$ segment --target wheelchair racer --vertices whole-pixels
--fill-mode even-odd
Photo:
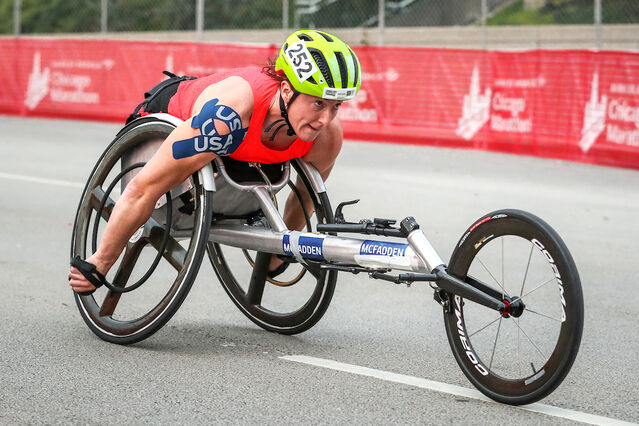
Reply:
[[[343,139],[341,124],[336,116],[342,102],[352,99],[360,89],[362,74],[359,62],[354,52],[336,36],[320,31],[295,31],[287,38],[276,60],[261,69],[257,67],[238,68],[196,79],[173,77],[173,81],[158,85],[155,94],[142,103],[131,118],[155,112],[166,112],[184,120],[166,139],[151,159],[129,183],[115,205],[98,248],[92,256],[70,268],[69,283],[73,290],[81,294],[91,294],[104,279],[94,272],[105,275],[116,261],[132,234],[149,219],[159,198],[218,156],[229,156],[235,160],[274,163],[300,158],[312,164],[326,181],[340,151]],[[302,229],[305,223],[301,207],[291,195],[287,201],[283,217],[288,229]],[[269,277],[275,277],[289,265],[273,255],[269,269]],[[309,196],[305,193],[304,202],[308,211],[312,213],[313,205]]]

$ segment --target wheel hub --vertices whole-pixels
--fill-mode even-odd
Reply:
[[[503,302],[506,306],[504,310],[501,311],[501,315],[505,318],[513,317],[517,318],[520,317],[525,309],[525,305],[519,297],[515,296],[511,297],[505,296]]]

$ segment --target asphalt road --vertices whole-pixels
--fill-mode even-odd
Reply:
[[[283,356],[304,355],[472,389],[453,359],[446,337],[440,308],[433,302],[430,288],[416,285],[409,288],[341,274],[333,301],[324,318],[313,329],[296,336],[282,336],[261,330],[237,311],[218,283],[209,264],[204,263],[193,289],[173,320],[151,338],[128,347],[100,341],[83,323],[66,282],[72,222],[83,184],[97,157],[118,129],[118,125],[88,122],[0,117],[0,278],[3,300],[0,316],[0,424],[97,424],[237,423],[244,424],[496,424],[570,424],[572,420],[416,386],[290,361]],[[528,210],[550,222],[570,248],[581,276],[585,301],[585,325],[580,352],[567,379],[541,404],[609,418],[594,418],[593,422],[639,421],[638,356],[639,352],[637,270],[639,263],[639,171],[493,153],[348,141],[327,186],[333,203],[360,197],[362,202],[345,210],[348,219],[415,216],[440,255],[446,260],[465,229],[484,213],[506,207]]]

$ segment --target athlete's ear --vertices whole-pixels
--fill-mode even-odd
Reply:
[[[281,94],[286,104],[287,103],[288,104],[293,94],[293,90],[292,86],[290,82],[284,79],[281,83]]]

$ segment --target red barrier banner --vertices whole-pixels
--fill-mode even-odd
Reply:
[[[133,42],[88,40],[19,39],[15,40],[0,40],[1,75],[8,81],[16,82],[10,87],[0,87],[0,112],[17,113],[25,115],[51,116],[123,121],[143,98],[143,93],[166,77],[160,73],[167,69],[177,74],[187,74],[199,76],[234,67],[264,63],[266,58],[275,54],[275,48],[258,46],[254,47],[217,44]],[[15,63],[5,68],[6,63]]]
[[[363,46],[355,49],[364,69],[362,90],[355,99],[343,105],[340,111],[346,137],[363,139],[484,149],[635,168],[639,169],[639,54],[626,52],[599,52],[580,50],[487,51]],[[0,86],[0,113],[122,121],[143,98],[143,93],[163,78],[164,69],[180,74],[199,76],[234,67],[265,64],[266,58],[277,55],[278,46],[221,44],[6,38],[0,40],[0,75],[5,83]]]

